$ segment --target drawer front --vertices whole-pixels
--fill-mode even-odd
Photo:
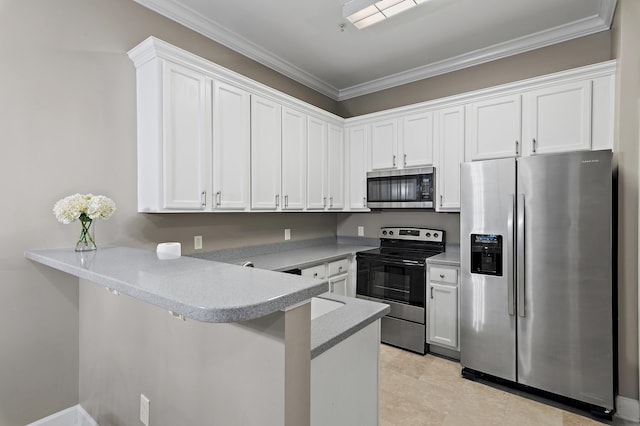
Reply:
[[[302,276],[320,279],[322,279],[326,278],[326,272],[325,263],[320,265],[308,268],[302,269],[301,274]]]
[[[328,263],[328,272],[330,277],[335,275],[344,274],[348,272],[349,264],[348,258],[336,261]]]
[[[438,267],[432,266],[430,269],[430,280],[433,281],[446,282],[444,283],[457,284],[458,282],[458,270],[454,268]]]

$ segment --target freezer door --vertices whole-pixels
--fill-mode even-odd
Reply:
[[[515,317],[513,249],[515,178],[515,159],[504,159],[461,164],[461,208],[460,221],[461,225],[460,340],[461,366],[514,381],[516,380],[516,324]],[[491,256],[486,257],[488,267],[483,269],[486,273],[472,273],[472,235],[486,235],[488,239],[500,237],[502,248],[500,268],[493,267]],[[487,251],[493,250],[487,246]]]
[[[612,256],[612,171],[610,150],[524,158],[518,159],[518,219],[522,226],[517,229],[518,245],[523,247],[525,253],[518,253],[518,288],[522,290],[518,295],[518,382],[537,388],[607,408],[613,408],[613,395]]]

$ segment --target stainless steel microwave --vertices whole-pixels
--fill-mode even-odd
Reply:
[[[433,202],[435,187],[435,175],[433,167],[409,168],[408,169],[376,171],[367,173],[367,207],[372,208],[434,208]]]

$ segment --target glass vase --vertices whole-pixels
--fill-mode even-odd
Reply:
[[[80,236],[77,242],[75,247],[75,251],[80,252],[92,251],[98,249],[95,242],[94,229],[94,220],[89,218],[82,218],[81,216],[80,221],[82,227]]]

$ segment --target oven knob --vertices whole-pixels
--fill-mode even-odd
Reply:
[[[385,230],[383,230],[382,233],[383,235],[387,235],[387,231]]]
[[[438,237],[438,233],[435,233],[433,234],[436,239]]]
[[[425,236],[428,237],[432,236],[431,235],[428,231]]]
[[[389,235],[394,235],[394,232],[393,231],[389,231]]]

